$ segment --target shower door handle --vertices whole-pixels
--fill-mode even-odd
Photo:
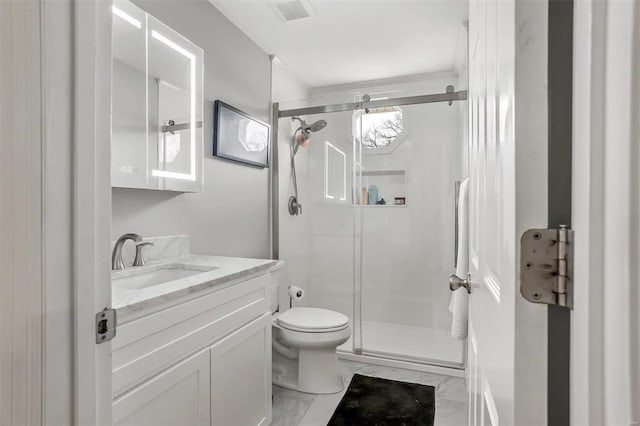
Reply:
[[[463,279],[454,274],[449,277],[449,286],[451,291],[455,291],[462,287],[466,288],[468,294],[472,293],[471,292],[471,275],[469,274]]]
[[[459,238],[459,215],[458,217],[459,209],[459,195],[460,191],[461,181],[455,181],[454,184],[454,264],[453,262],[454,269],[457,265],[458,250]]]

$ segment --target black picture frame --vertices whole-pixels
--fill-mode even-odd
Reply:
[[[246,113],[234,107],[219,100],[215,100],[214,106],[213,147],[213,155],[218,157],[256,167],[265,168],[269,168],[270,146],[270,125],[249,115]],[[262,150],[253,151],[246,148],[242,143],[240,139],[241,128],[244,127],[245,132],[253,122],[259,126],[253,125],[254,131],[265,132],[266,142],[266,147]]]

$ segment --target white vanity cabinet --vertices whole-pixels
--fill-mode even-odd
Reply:
[[[244,425],[268,425],[271,419],[271,316],[269,312],[236,332],[213,345],[210,351],[211,373],[211,424],[215,426]]]
[[[269,273],[229,282],[180,300],[174,300],[121,319],[112,347],[113,383],[113,417],[115,425],[203,425],[245,426],[268,425],[271,420],[271,314],[269,310]]]
[[[171,367],[145,382],[115,401],[113,407],[113,421],[116,426],[175,426],[179,425],[200,426],[209,426],[211,422],[210,373],[210,361],[209,350],[205,350]]]

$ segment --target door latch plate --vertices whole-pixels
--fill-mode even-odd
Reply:
[[[114,338],[116,334],[117,316],[115,309],[105,308],[104,310],[97,313],[95,318],[96,332],[96,344],[100,344],[109,341]]]

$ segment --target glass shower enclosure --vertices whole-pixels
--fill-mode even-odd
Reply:
[[[345,353],[457,368],[464,366],[465,342],[450,337],[451,316],[448,310],[450,294],[447,282],[455,267],[455,183],[464,177],[464,127],[466,108],[466,91],[456,92],[452,87],[441,93],[429,95],[390,97],[397,91],[349,94],[350,102],[319,105],[317,100],[295,105],[274,104],[274,248],[274,255],[285,260],[290,283],[305,288],[308,296],[295,306],[322,307],[344,313],[352,319],[352,338],[338,349]],[[292,162],[293,148],[301,141],[293,139],[302,119],[310,124],[324,119],[328,124],[299,146]],[[290,200],[294,193],[302,211],[290,211]]]

